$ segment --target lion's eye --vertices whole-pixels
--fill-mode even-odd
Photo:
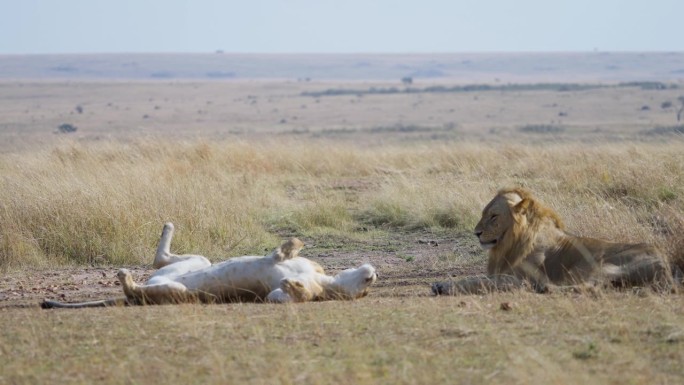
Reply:
[[[496,221],[498,217],[499,216],[495,214],[491,216],[490,219],[492,221]]]

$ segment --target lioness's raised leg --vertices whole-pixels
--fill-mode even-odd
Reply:
[[[272,252],[270,256],[276,262],[281,262],[285,260],[295,258],[304,246],[304,243],[300,240],[296,238],[292,238],[281,245]]]
[[[172,270],[177,270],[176,275],[206,267],[211,265],[210,261],[205,257],[198,255],[177,255],[170,252],[170,245],[174,232],[174,226],[171,222],[167,222],[164,226],[153,263],[154,268],[161,269],[167,266],[181,262],[185,262],[184,266]]]
[[[174,230],[174,225],[170,222],[164,224],[159,244],[158,245],[153,264],[153,267],[159,269],[173,262],[171,260],[170,246],[171,240],[173,236]]]
[[[494,276],[474,276],[455,281],[439,282],[432,284],[432,294],[439,295],[477,294],[484,294],[499,291],[508,291],[524,287],[524,281],[514,276],[508,275],[496,275]]]

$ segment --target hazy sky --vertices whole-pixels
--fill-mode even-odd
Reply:
[[[0,54],[126,52],[212,52],[217,51],[259,53],[342,52],[347,53],[370,52],[394,53],[433,52],[554,51],[684,51],[684,0],[336,0],[193,0],[0,0]]]

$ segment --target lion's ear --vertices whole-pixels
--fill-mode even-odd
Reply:
[[[513,213],[518,214],[524,215],[525,214],[531,209],[534,203],[533,200],[532,200],[528,198],[524,198],[514,206],[512,208]]]

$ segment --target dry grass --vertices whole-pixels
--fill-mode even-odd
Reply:
[[[501,187],[514,184],[527,186],[558,211],[574,233],[622,240],[657,240],[668,231],[667,213],[684,211],[684,146],[680,141],[664,145],[606,145],[552,144],[542,148],[534,145],[488,146],[469,143],[452,145],[363,147],[283,140],[275,142],[253,143],[162,142],[144,141],[127,144],[108,143],[84,145],[73,143],[47,150],[0,155],[3,179],[0,185],[0,268],[7,269],[30,266],[54,266],[62,263],[133,264],[149,262],[149,250],[154,249],[161,223],[172,220],[181,230],[174,245],[181,252],[199,251],[218,259],[230,254],[259,253],[277,243],[279,237],[290,235],[311,236],[330,234],[352,237],[362,228],[374,227],[381,230],[442,228],[462,231],[472,228],[484,203]]]
[[[644,136],[639,132],[650,127],[672,124],[673,112],[656,108],[663,100],[676,100],[680,90],[597,90],[582,92],[535,92],[309,98],[300,93],[339,85],[246,82],[224,83],[6,83],[0,95],[0,215],[0,270],[8,280],[0,284],[0,301],[15,304],[37,303],[37,295],[67,294],[67,300],[81,300],[86,287],[97,293],[119,293],[110,281],[119,265],[149,265],[164,221],[176,223],[173,251],[201,253],[217,261],[232,255],[261,254],[292,234],[312,245],[302,252],[331,271],[370,261],[380,269],[380,280],[369,297],[359,301],[281,306],[245,304],[53,311],[0,307],[0,383],[417,383],[681,383],[684,378],[681,295],[620,292],[538,295],[525,292],[449,298],[428,297],[429,282],[482,269],[484,255],[470,233],[484,205],[501,186],[524,185],[561,214],[570,232],[620,241],[652,241],[681,256],[684,239],[684,142],[678,136]],[[100,266],[94,274],[45,271],[40,269],[89,264]],[[518,128],[527,125],[563,125],[563,133],[521,133]],[[55,135],[50,132],[67,120],[80,128],[75,134]],[[374,127],[419,127],[410,133]],[[16,299],[35,288],[38,294]],[[72,110],[83,105],[82,115]]]
[[[368,298],[362,301],[317,303],[287,306],[243,304],[215,306],[186,305],[139,308],[94,309],[79,311],[44,311],[37,309],[4,311],[0,320],[0,353],[4,359],[0,382],[12,384],[47,383],[190,383],[317,384],[340,383],[370,384],[481,383],[496,382],[516,384],[545,383],[581,384],[618,383],[645,384],[677,384],[683,376],[684,344],[683,314],[679,297],[643,296],[615,293],[599,297],[542,296],[526,293],[512,293],[482,297],[420,298]]]

